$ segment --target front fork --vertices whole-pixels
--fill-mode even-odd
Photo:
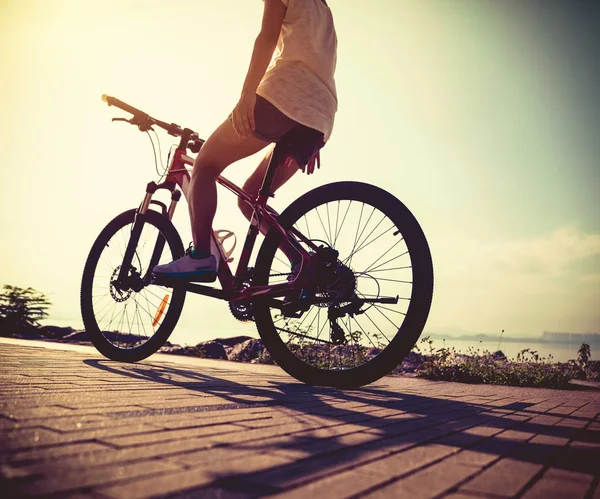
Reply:
[[[163,215],[170,221],[172,220],[176,206],[181,197],[181,191],[176,188],[174,183],[170,182],[166,182],[159,184],[150,181],[146,188],[146,194],[136,214],[129,241],[127,245],[117,280],[118,287],[122,290],[133,289],[137,291],[149,283],[152,275],[152,269],[158,264],[165,245],[165,239],[160,233],[157,238],[148,267],[144,276],[140,279],[130,275],[130,271],[132,267],[132,261],[136,251],[143,228],[147,218],[147,212],[151,203],[159,205],[162,209]],[[153,195],[160,189],[166,189],[171,191],[171,201],[168,208],[161,202],[152,200]]]

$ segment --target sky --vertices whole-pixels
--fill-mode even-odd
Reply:
[[[312,176],[297,175],[272,201],[279,211],[301,194],[321,184],[339,180],[358,180],[382,186],[403,201],[418,219],[430,243],[436,279],[433,306],[425,332],[451,334],[504,332],[505,336],[536,336],[545,331],[600,332],[600,111],[597,97],[600,87],[600,8],[596,1],[504,1],[330,0],[338,36],[337,82],[339,105],[333,136],[322,153],[322,169]],[[260,0],[162,2],[157,0],[0,0],[0,159],[0,230],[1,237],[0,284],[37,288],[53,301],[48,321],[80,327],[79,286],[86,255],[100,230],[117,214],[140,204],[146,183],[155,178],[152,149],[145,134],[109,120],[120,113],[101,102],[100,95],[110,94],[160,119],[193,128],[206,138],[236,104],[263,13]],[[189,296],[173,340],[189,344],[218,335],[255,334],[253,327],[239,324],[230,316],[226,305],[205,297]],[[233,229],[241,240],[247,228],[230,193],[222,192],[214,228]],[[241,184],[260,158],[254,156],[230,167],[224,176]],[[191,239],[186,209],[181,206],[174,219],[185,245]],[[164,153],[173,142],[164,134],[161,145]]]

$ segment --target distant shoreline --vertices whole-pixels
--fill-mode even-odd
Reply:
[[[474,341],[497,342],[501,340],[501,342],[516,343],[529,343],[554,345],[579,345],[584,342],[592,346],[596,346],[600,347],[600,334],[592,333],[594,336],[581,339],[551,339],[545,336],[529,337],[522,337],[502,336],[500,339],[500,334],[492,336],[485,334],[465,335],[457,336],[435,333],[423,333],[422,338],[428,336],[432,339],[439,340],[462,341]]]

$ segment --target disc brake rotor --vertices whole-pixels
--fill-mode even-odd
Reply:
[[[120,274],[121,264],[115,268],[112,274],[110,280],[110,293],[112,297],[115,301],[120,303],[125,301],[129,299],[132,294],[133,290],[130,288],[126,290],[123,290],[117,287],[117,283],[119,272]]]

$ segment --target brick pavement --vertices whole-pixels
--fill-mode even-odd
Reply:
[[[346,391],[302,385],[275,367],[157,355],[139,364],[120,364],[104,359],[91,348],[1,339],[0,348],[0,497],[125,498],[172,497],[243,498],[262,497],[287,498],[406,497],[497,498],[600,497],[600,392],[527,389],[433,382],[412,378],[385,378],[363,389]]]

